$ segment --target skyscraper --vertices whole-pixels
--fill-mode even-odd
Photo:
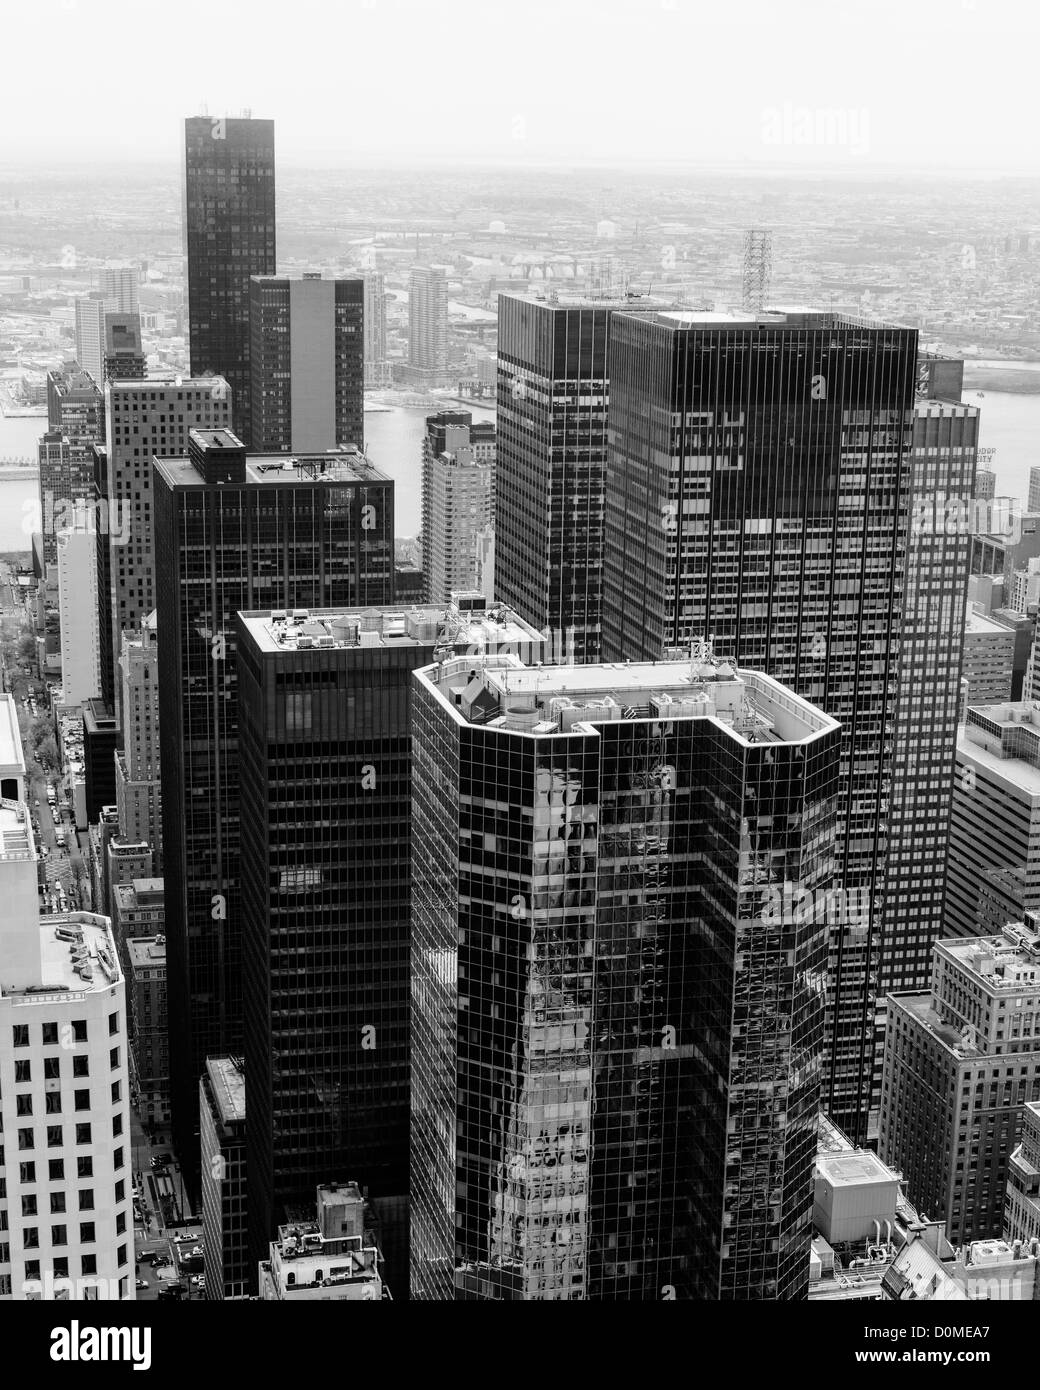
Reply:
[[[1011,894],[1009,907],[1027,911],[1040,910],[1040,714],[1031,701],[968,708],[966,721],[958,731],[949,849],[946,868],[945,936],[961,937],[979,935],[985,930],[984,920],[994,909],[985,900],[996,892],[996,907]],[[1021,874],[1017,882],[1002,877],[1009,869]]]
[[[153,484],[152,457],[180,457],[186,454],[190,429],[219,429],[230,424],[231,406],[227,382],[219,376],[188,379],[169,373],[146,380],[109,380],[105,390],[107,449],[107,487],[110,520],[107,537],[99,536],[99,543],[107,540],[112,641],[111,657],[114,704],[121,729],[123,725],[121,684],[116,670],[123,632],[136,633],[155,608]]]
[[[206,1055],[240,1054],[242,1042],[241,912],[239,896],[238,709],[234,619],[237,611],[259,608],[389,604],[393,594],[393,483],[356,452],[344,451],[286,461],[281,455],[248,457],[243,444],[227,430],[190,431],[187,458],[154,460],[156,604],[158,622],[164,876],[166,884],[173,1124],[182,1163],[197,1168],[198,1085]]]
[[[555,295],[548,297],[499,295],[495,557],[497,596],[537,628],[561,633],[556,650],[579,662],[599,660],[603,551],[603,516],[607,447],[607,408],[609,396],[608,332],[611,314],[632,304],[624,299],[586,299]]]
[[[474,422],[469,411],[443,412],[427,417],[422,460],[422,526],[424,597],[431,603],[447,603],[452,593],[477,590],[478,533],[494,525],[494,500],[496,431],[493,421]]]
[[[960,402],[963,363],[926,358],[919,363],[917,401],[913,415],[911,509],[892,749],[892,777],[888,803],[888,849],[882,901],[884,936],[879,958],[880,978],[869,1138],[876,1134],[884,1040],[884,998],[892,991],[927,989],[930,983],[933,943],[943,935],[945,882],[954,782],[965,608],[971,541],[971,517],[979,417],[978,408]]]
[[[432,661],[436,651],[488,652],[509,646],[531,660],[542,644],[534,629],[478,605],[413,608],[405,612],[368,608],[238,615],[240,805],[247,1136],[251,1246],[259,1261],[289,1211],[335,1173],[352,1171],[374,1199],[405,1198],[408,1191],[411,734],[412,671]],[[408,1268],[404,1258],[387,1276],[404,1288]],[[406,1231],[387,1245],[400,1248],[403,1257]]]
[[[104,382],[114,378],[119,380],[142,379],[146,376],[146,360],[142,344],[140,316],[136,313],[108,313],[105,317],[105,345],[103,367]]]
[[[81,503],[91,506],[95,502],[93,446],[105,441],[105,424],[102,395],[93,377],[74,361],[66,361],[61,368],[47,374],[48,427],[39,444],[39,481],[44,557],[49,565],[57,559],[56,532],[71,525]]]
[[[447,270],[444,266],[418,267],[411,269],[409,280],[409,366],[421,377],[425,374],[432,382],[444,375],[447,365]]]
[[[12,696],[0,695],[0,768],[3,772],[0,824],[0,953],[4,979],[0,992],[0,1117],[4,1138],[0,1158],[0,1302],[35,1299],[134,1300],[131,1156],[125,987],[107,917],[79,911],[40,917],[37,887],[38,859],[26,797],[25,772]]]
[[[68,705],[82,705],[85,701],[100,695],[100,660],[98,627],[96,538],[85,507],[76,513],[71,525],[57,533],[57,562],[62,671],[62,702]]]
[[[412,1294],[420,1299],[605,1300],[796,1298],[806,1291],[822,1063],[826,928],[815,898],[832,888],[839,737],[837,723],[765,676],[717,666],[703,650],[685,662],[524,668],[511,656],[447,659],[418,673],[413,701]]]
[[[381,273],[372,271],[364,273],[364,383],[366,387],[380,387],[389,385],[392,379],[391,366],[387,358],[387,334],[385,276]]]
[[[139,276],[137,268],[130,264],[118,264],[101,267],[98,273],[100,295],[112,303],[112,312],[121,315],[136,315],[139,309],[138,290]]]
[[[320,273],[304,273],[299,276],[253,276],[250,283],[252,446],[257,452],[322,452],[345,444],[364,448],[363,390],[364,386],[364,290],[361,278],[323,279]]]
[[[106,314],[114,310],[114,304],[101,293],[93,292],[76,300],[74,305],[75,323],[76,358],[82,368],[99,384],[104,380],[105,324]]]
[[[115,801],[118,811],[120,837],[131,842],[147,842],[153,850],[153,873],[159,877],[163,872],[160,769],[158,651],[156,615],[152,613],[142,623],[137,634],[123,633],[118,669],[123,716],[122,747],[115,760]]]
[[[870,903],[869,919],[833,923],[830,944],[831,982],[827,1028],[829,1072],[823,1107],[857,1143],[865,1140],[874,1075],[875,1019],[882,927],[877,901],[883,889],[913,459],[911,454],[917,331],[856,320],[836,313],[794,310],[738,317],[684,312],[612,316],[602,655],[609,660],[653,658],[711,633],[720,656],[767,671],[842,723],[844,803],[839,812],[838,853],[842,887]]]
[[[248,444],[251,426],[249,296],[251,275],[273,275],[276,270],[274,121],[248,118],[212,118],[199,116],[185,119],[184,223],[190,366],[193,377],[220,375],[230,384],[235,434]]]

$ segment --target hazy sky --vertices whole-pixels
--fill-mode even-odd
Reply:
[[[89,0],[0,0],[0,162],[179,161],[181,119],[206,105],[213,116],[245,109],[276,120],[276,154],[281,165],[413,160],[754,162],[757,166],[828,163],[852,170],[878,164],[1040,171],[1040,140],[1035,113],[1040,7],[1036,0],[514,0]]]

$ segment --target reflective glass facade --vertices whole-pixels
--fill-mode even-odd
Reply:
[[[190,368],[192,376],[221,375],[230,385],[235,435],[249,444],[251,427],[250,384],[249,276],[276,273],[274,134],[273,120],[198,116],[185,120],[184,198],[183,219],[186,262]]]
[[[839,720],[843,730],[842,800],[837,831],[842,886],[868,904],[867,921],[835,924],[831,932],[826,1110],[857,1143],[865,1139],[875,1067],[876,1015],[884,930],[881,915],[912,478],[911,438],[917,343],[916,330],[860,322],[835,314],[790,311],[772,319],[721,322],[707,314],[613,315],[611,330],[610,458],[607,472],[602,656],[608,660],[649,658],[713,634],[716,653],[774,676]]]
[[[836,724],[812,710],[796,740],[746,738],[740,701],[767,710],[781,688],[750,675],[731,719],[663,715],[651,700],[685,679],[678,663],[638,668],[648,681],[625,686],[623,713],[602,718],[593,707],[568,731],[510,728],[509,700],[496,703],[462,662],[418,673],[413,722],[412,1297],[428,1300],[635,1300],[800,1298],[807,1287],[813,1159],[822,1076],[826,926],[809,914],[768,910],[788,884],[832,885],[839,736]],[[550,730],[556,670],[583,674],[598,667],[545,668],[536,698]]]
[[[566,301],[499,295],[497,417],[498,439],[495,513],[496,595],[536,628],[561,632],[568,660],[599,660],[608,397],[608,335],[611,316],[625,301]]]
[[[190,460],[155,461],[155,550],[159,661],[164,864],[167,913],[172,1096],[175,1139],[184,1163],[196,1163],[197,1084],[205,1056],[242,1052],[242,924],[239,865],[238,703],[234,621],[236,612],[255,608],[388,604],[392,593],[393,483],[367,464],[362,478],[345,464],[339,477],[318,470],[331,465],[328,456],[307,469],[261,471],[265,461],[251,458],[246,482],[207,483]]]

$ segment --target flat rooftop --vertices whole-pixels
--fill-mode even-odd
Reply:
[[[977,766],[1032,798],[1040,798],[1040,709],[1031,700],[991,705],[969,706],[967,722],[958,728],[957,752],[971,759]],[[1028,751],[1037,762],[1019,754]]]
[[[146,968],[164,964],[166,960],[166,947],[165,938],[129,938],[126,943],[126,949],[131,966],[136,969],[141,967]]]
[[[284,652],[311,648],[348,649],[432,646],[442,642],[487,651],[515,645],[531,652],[544,644],[540,633],[501,604],[483,608],[459,608],[448,605],[415,605],[383,609],[279,610],[239,614],[244,626],[260,652]]]
[[[932,1006],[933,995],[929,991],[916,993],[896,993],[889,996],[893,1003],[902,1008],[916,1021],[958,1058],[977,1058],[983,1055],[978,1047],[969,1047],[963,1041],[960,1030],[942,1021]]]
[[[107,917],[85,912],[67,912],[40,916],[41,958],[42,962],[40,991],[11,991],[25,997],[28,1002],[50,990],[72,993],[85,993],[105,991],[123,978]]]
[[[688,660],[639,663],[605,663],[575,666],[526,667],[514,656],[490,657],[475,667],[472,658],[450,660],[421,672],[419,678],[427,682],[461,719],[489,727],[547,736],[618,719],[708,717],[722,723],[739,743],[798,743],[839,727],[838,722],[763,673],[746,671],[738,675],[732,667],[701,652]]]
[[[207,1058],[206,1065],[214,1101],[224,1123],[244,1121],[246,1112],[245,1076],[240,1062],[230,1057]]]
[[[825,1178],[835,1187],[853,1187],[884,1182],[898,1182],[898,1178],[874,1153],[864,1150],[856,1150],[852,1152],[829,1153],[816,1156],[816,1167],[818,1175]]]
[[[185,390],[195,388],[201,388],[209,392],[219,383],[229,390],[225,378],[217,374],[193,376],[168,371],[150,375],[146,378],[122,378],[117,376],[109,378],[106,384],[116,390],[139,391],[143,392],[164,390],[170,387]]]
[[[1004,636],[1010,639],[1013,646],[1015,634],[1013,630],[993,621],[988,617],[969,609],[966,618],[965,631],[967,635]]]
[[[10,776],[16,772],[23,776],[25,772],[24,757],[17,716],[17,708],[14,696],[9,693],[1,693],[0,698],[0,773]]]
[[[25,803],[4,798],[0,800],[0,859],[33,859],[37,857],[29,810]]]
[[[392,487],[392,479],[371,462],[360,450],[344,448],[315,454],[246,454],[246,482],[222,485],[232,489],[237,487],[314,486],[331,483],[359,483]],[[189,457],[163,458],[157,455],[152,458],[156,469],[172,487],[211,487]]]
[[[860,314],[805,306],[779,306],[770,305],[759,309],[740,309],[721,311],[693,310],[671,307],[653,314],[653,322],[675,329],[689,327],[736,327],[745,328],[842,329],[893,330],[904,328],[900,325]]]
[[[1001,934],[981,937],[950,938],[937,941],[935,950],[940,957],[947,957],[984,990],[995,993],[1021,993],[1040,988],[1040,934],[1022,922],[1007,925]]]

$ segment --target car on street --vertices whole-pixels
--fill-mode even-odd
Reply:
[[[147,1290],[150,1286],[147,1280],[141,1279],[136,1279],[136,1289],[141,1290]]]

